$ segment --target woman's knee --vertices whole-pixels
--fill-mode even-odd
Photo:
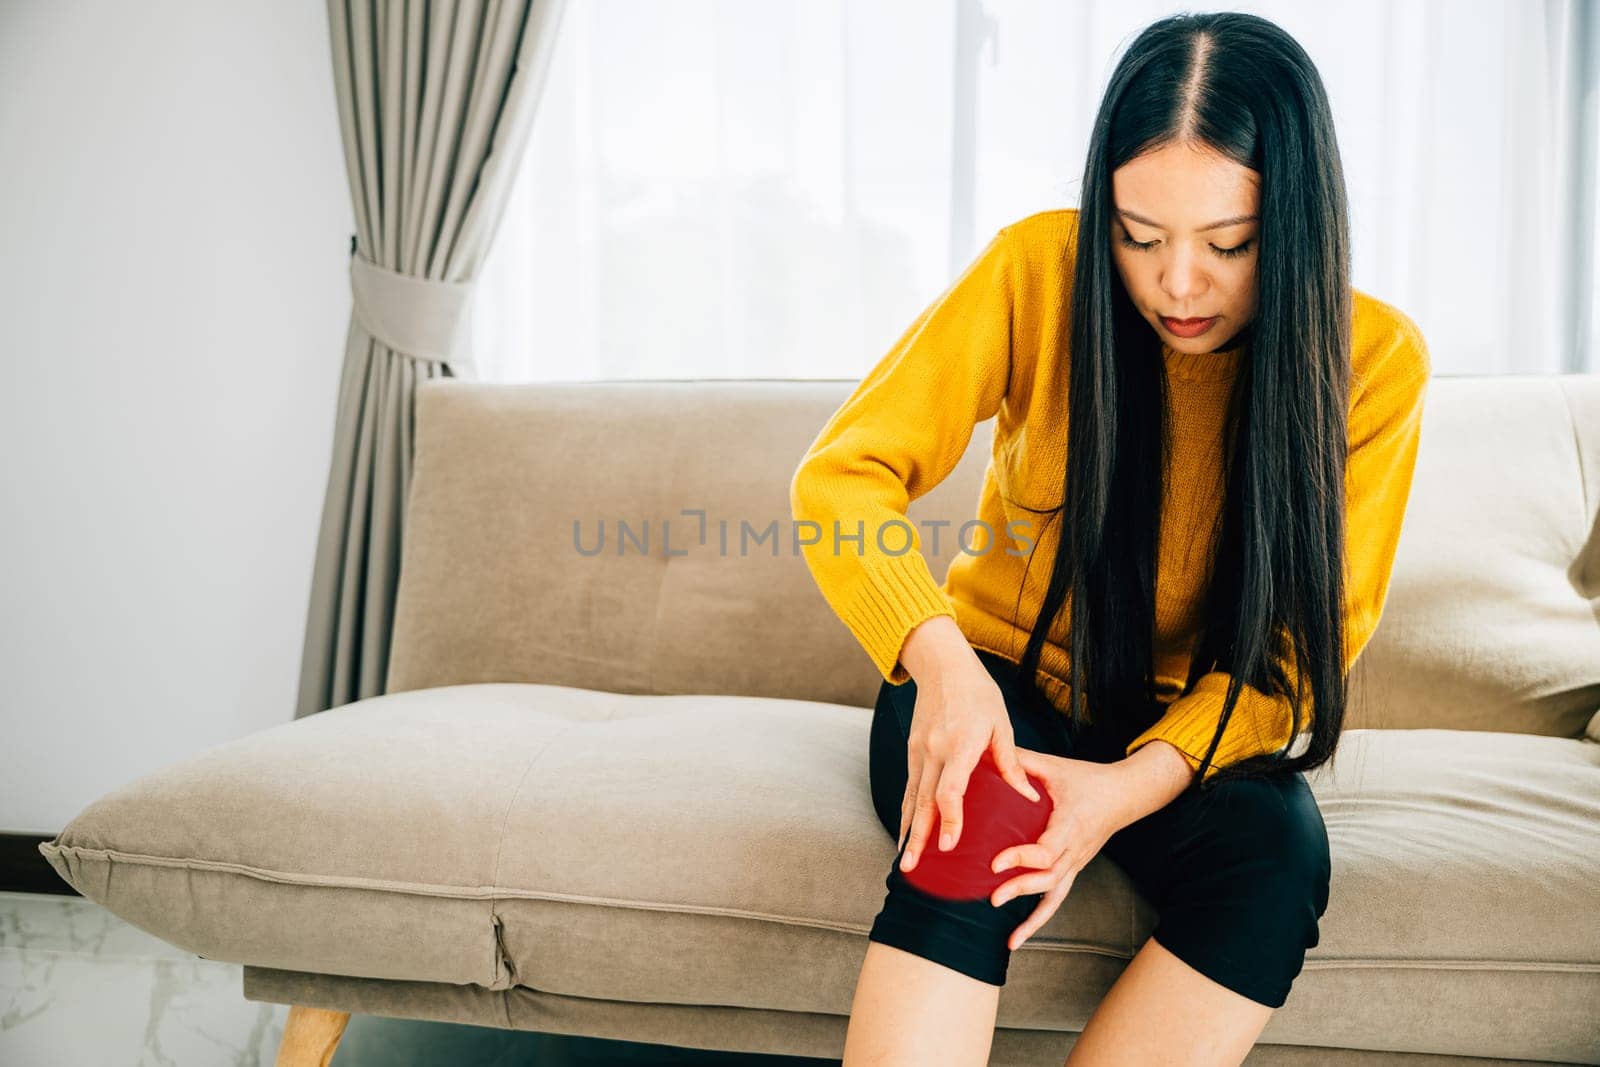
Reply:
[[[934,833],[909,873],[900,868],[904,847],[896,854],[885,883],[888,893],[868,937],[929,959],[990,984],[1003,985],[1010,955],[1007,943],[1011,934],[1035,909],[1043,894],[1022,895],[996,907],[989,901],[995,889],[1018,874],[1016,869],[996,874],[991,867],[994,856],[1005,847],[1036,840],[1044,828],[1040,813],[1049,805],[1040,783],[1041,801],[1036,804],[1016,793],[987,760],[981,760],[970,777],[964,808],[964,827],[954,849],[939,851]]]
[[[1318,919],[1327,909],[1331,879],[1331,852],[1324,822],[1314,797],[1301,774],[1286,780],[1264,780],[1248,783],[1255,786],[1255,802],[1248,807],[1252,845],[1260,852],[1269,872],[1268,878],[1283,897],[1309,906]]]
[[[1187,795],[1176,803],[1184,806],[1163,824],[1162,832],[1176,840],[1171,862],[1176,866],[1192,866],[1203,857],[1214,857],[1257,876],[1269,877],[1282,885],[1300,884],[1312,888],[1327,881],[1332,871],[1329,843],[1321,813],[1302,774],[1286,778],[1250,778],[1221,783],[1207,793]]]
[[[1320,942],[1319,921],[1328,904],[1331,870],[1327,837],[1320,813],[1305,783],[1250,779],[1218,785],[1219,803],[1205,807],[1202,826],[1190,826],[1183,847],[1169,858],[1173,874],[1159,905],[1158,940],[1203,973],[1257,1001],[1277,1008],[1302,968],[1306,952]]]
[[[1045,783],[1036,776],[1028,776],[1040,799],[1034,802],[1021,794],[1000,774],[990,755],[984,754],[969,773],[962,800],[961,824],[957,841],[948,852],[937,847],[943,822],[936,806],[916,865],[908,875],[910,881],[926,892],[954,900],[984,899],[1018,875],[1018,870],[995,872],[992,867],[995,857],[1006,848],[1038,841],[1047,827],[1053,805]]]
[[[985,895],[976,899],[950,899],[915,885],[899,867],[904,848],[896,855],[886,880],[887,894],[869,932],[869,940],[891,945],[992,985],[1004,986],[1011,954],[1008,942],[1011,934],[1035,909],[1043,894],[1033,894],[1015,898],[996,908]],[[930,862],[927,854],[918,863]]]

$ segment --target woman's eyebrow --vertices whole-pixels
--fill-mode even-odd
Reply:
[[[1199,228],[1196,232],[1204,232],[1245,222],[1258,220],[1259,216],[1253,214],[1236,216],[1221,220]],[[1118,214],[1134,221],[1165,231],[1161,225],[1134,213],[1120,208],[1115,208]]]

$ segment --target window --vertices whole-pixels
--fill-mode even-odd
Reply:
[[[572,0],[515,190],[480,283],[473,324],[481,376],[501,381],[714,377],[859,378],[1002,225],[1039,209],[1075,206],[1091,120],[1116,57],[1142,26],[1181,7],[1167,3],[781,0]],[[1457,3],[1434,0],[1402,5],[1369,0],[1333,7],[1285,2],[1246,5],[1283,25],[1314,57],[1333,102],[1351,202],[1355,286],[1405,309],[1428,336],[1437,374],[1547,373],[1595,368],[1600,336],[1594,264],[1600,229],[1595,183],[1597,3],[1582,1]]]

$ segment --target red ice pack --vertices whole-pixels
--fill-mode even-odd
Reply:
[[[1006,847],[1038,841],[1048,824],[1054,806],[1043,781],[1033,774],[1026,776],[1041,799],[1032,802],[1001,776],[991,754],[986,751],[971,773],[963,801],[964,826],[954,848],[947,852],[939,850],[940,814],[935,805],[931,829],[914,868],[900,872],[907,882],[930,895],[949,900],[987,899],[997,887],[1034,867],[1014,866],[997,873],[991,869],[996,855]]]

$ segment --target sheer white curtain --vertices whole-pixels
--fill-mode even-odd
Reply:
[[[514,197],[481,281],[473,327],[484,378],[508,381],[629,378],[860,377],[974,255],[997,227],[1036,210],[1076,206],[1089,125],[1115,59],[1144,24],[1183,7],[1167,3],[1034,0],[671,0],[572,0]],[[1284,25],[1317,62],[1333,103],[1351,198],[1356,286],[1407,311],[1428,336],[1437,374],[1494,374],[1600,370],[1595,251],[1600,242],[1595,173],[1599,0],[1360,1],[1331,6],[1289,2],[1238,5]]]

